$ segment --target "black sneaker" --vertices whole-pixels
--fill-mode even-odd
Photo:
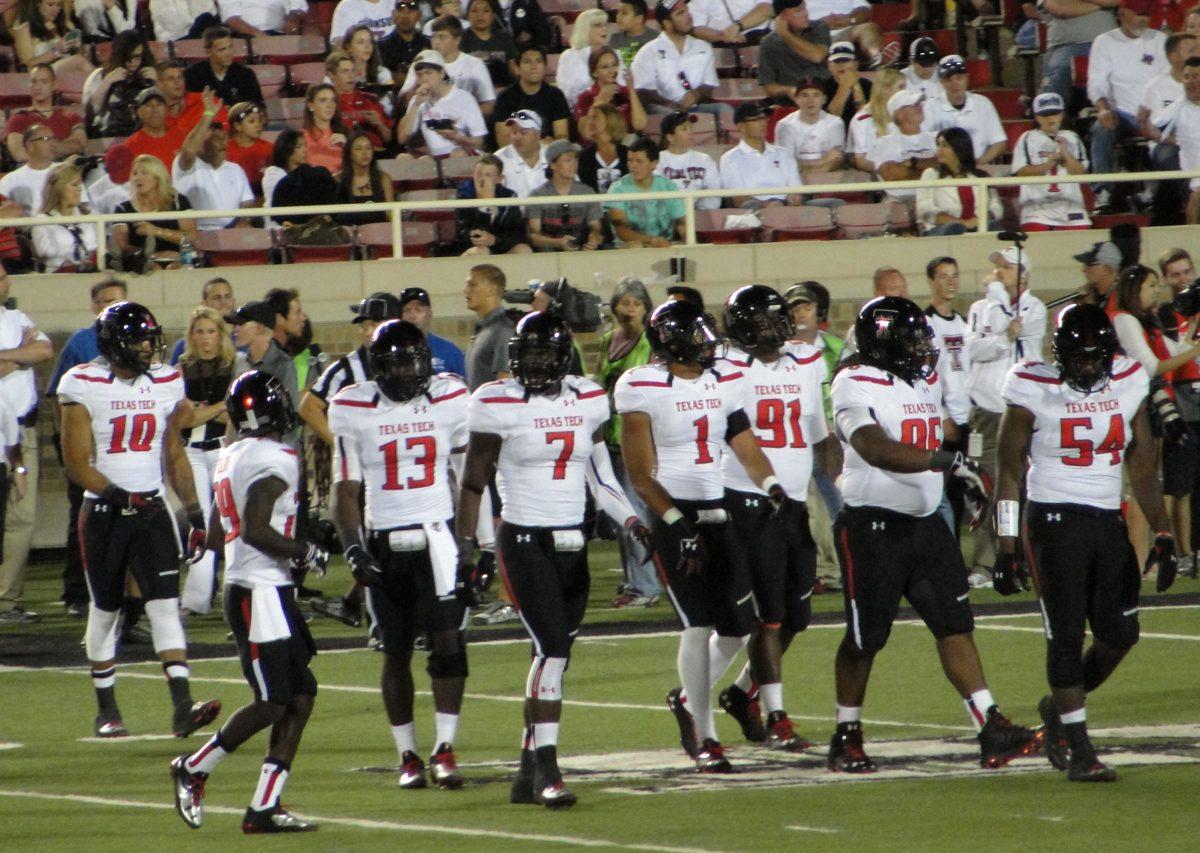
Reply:
[[[1099,760],[1089,740],[1084,748],[1071,751],[1068,773],[1068,780],[1072,782],[1113,782],[1117,780],[1117,775],[1116,771]]]
[[[361,627],[361,609],[348,601],[343,597],[335,597],[330,599],[314,599],[309,601],[309,606],[312,611],[320,615],[335,619],[350,627]]]
[[[187,753],[173,759],[170,766],[174,787],[175,804],[177,812],[186,825],[193,829],[198,829],[202,825],[204,817],[204,803],[206,774],[192,773],[186,767]]]
[[[129,732],[119,717],[114,717],[110,718],[100,714],[95,720],[94,731],[96,737],[103,738],[117,738],[129,736]]]
[[[451,790],[457,790],[463,786],[464,780],[458,770],[452,746],[448,742],[439,745],[429,761],[429,775],[432,782],[442,789]]]
[[[296,817],[287,811],[281,806],[277,806],[271,810],[258,811],[248,808],[243,819],[242,830],[244,834],[289,833],[316,831],[320,826],[316,823],[304,821]]]
[[[858,774],[872,773],[876,771],[876,765],[865,753],[861,726],[857,726],[836,732],[831,740],[827,764],[830,771]]]
[[[797,734],[794,730],[792,723],[784,711],[775,711],[768,716],[768,733],[765,744],[769,749],[792,752],[800,752],[811,747],[811,742]]]
[[[1069,760],[1069,750],[1064,727],[1060,719],[1051,695],[1046,695],[1039,702],[1038,711],[1043,723],[1045,755],[1053,767],[1060,771],[1068,770]]]
[[[712,739],[707,738],[703,741],[695,758],[697,772],[704,773],[725,774],[733,772],[733,768],[724,753],[723,748],[720,743]]]
[[[215,699],[195,702],[190,705],[182,704],[176,708],[173,723],[173,732],[176,737],[185,738],[197,730],[207,725],[216,719],[222,707],[220,701]]]
[[[577,803],[577,797],[564,784],[557,762],[556,748],[548,747],[534,751],[534,769],[532,785],[534,802],[552,810],[568,808]]]
[[[402,762],[401,771],[398,782],[399,786],[404,789],[422,789],[427,786],[424,762],[414,753],[410,751],[405,751],[402,756]]]
[[[757,698],[751,699],[748,694],[736,685],[731,685],[719,694],[718,701],[721,708],[738,722],[747,741],[758,743],[766,741],[768,734],[762,720],[760,704]]]
[[[666,704],[676,719],[680,732],[680,745],[689,757],[695,759],[698,755],[698,750],[693,717],[685,707],[682,697],[682,688],[675,688],[666,695]]]
[[[1035,755],[1042,751],[1045,729],[1033,729],[1013,724],[995,705],[987,710],[987,721],[977,736],[981,747],[981,767],[993,769],[1005,766],[1013,759],[1020,756]]]

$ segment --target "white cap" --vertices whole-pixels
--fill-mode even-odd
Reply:
[[[431,49],[425,49],[416,56],[412,64],[414,68],[420,64],[432,65],[445,70],[445,61],[443,57],[437,50]]]
[[[887,107],[888,113],[893,115],[900,109],[908,107],[920,105],[924,99],[924,95],[920,90],[914,89],[901,89],[892,95],[887,102]]]
[[[518,110],[505,120],[506,125],[519,127],[524,129],[542,131],[542,121],[538,113],[528,110]]]
[[[1002,259],[1012,266],[1022,266],[1027,274],[1031,274],[1032,270],[1032,264],[1029,252],[1025,249],[1021,249],[1018,265],[1018,254],[1016,246],[1010,246],[1000,250],[993,251],[989,256],[989,261],[994,264]]]

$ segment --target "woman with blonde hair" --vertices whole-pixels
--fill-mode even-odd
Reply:
[[[191,468],[197,496],[206,519],[211,511],[213,476],[227,422],[224,401],[232,379],[248,368],[245,358],[235,351],[227,324],[216,310],[202,305],[192,310],[179,363],[184,381],[185,398],[193,408],[193,426],[183,432],[185,452]],[[199,562],[191,566],[181,595],[181,607],[185,613],[207,614],[211,611],[214,592],[216,553],[209,550]]]
[[[857,112],[849,124],[846,151],[856,169],[866,172],[873,172],[872,166],[866,158],[875,139],[894,130],[887,107],[888,100],[896,92],[906,87],[903,75],[895,69],[885,68],[878,72],[873,83],[867,106]]]
[[[555,78],[556,84],[563,93],[572,109],[581,94],[593,85],[593,81],[589,69],[589,61],[592,56],[607,46],[609,39],[607,12],[601,9],[592,9],[581,12],[574,22],[569,48],[561,54]],[[619,73],[617,82],[621,85],[626,85],[626,69],[618,53]]]
[[[306,95],[303,133],[306,144],[308,165],[324,167],[332,174],[340,171],[344,147],[348,133],[340,115],[338,97],[334,87],[326,82],[309,86]]]
[[[124,270],[134,272],[164,268],[179,269],[179,246],[185,238],[190,242],[195,240],[196,228],[194,220],[143,220],[116,224],[112,227],[112,238],[121,255]],[[192,206],[186,196],[175,191],[165,167],[157,157],[143,154],[134,158],[130,173],[130,200],[119,204],[113,212],[130,214],[190,210]]]
[[[32,238],[35,256],[42,262],[46,272],[87,272],[95,269],[97,242],[96,225],[88,223],[65,224],[64,223],[36,224],[32,229]],[[47,180],[44,203],[39,219],[76,216],[85,211],[82,206],[83,184],[81,171],[73,164],[65,163],[52,168]]]
[[[623,141],[628,133],[628,128],[619,110],[610,103],[595,104],[579,123],[580,137],[589,140],[579,153],[578,179],[600,194],[606,193],[609,186],[628,173],[627,156],[628,150]]]

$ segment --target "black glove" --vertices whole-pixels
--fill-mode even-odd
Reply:
[[[100,496],[102,500],[118,508],[141,511],[162,505],[162,501],[156,492],[129,492],[111,483],[105,487]]]
[[[986,516],[993,488],[991,477],[980,465],[977,461],[960,452],[934,451],[931,470],[944,470],[963,481],[964,489],[963,498],[970,528],[975,531],[983,522]]]
[[[352,575],[355,580],[365,586],[370,587],[380,585],[383,577],[381,569],[375,560],[362,545],[355,543],[346,548],[344,553]]]
[[[330,556],[328,551],[321,548],[314,544],[309,543],[304,556],[293,560],[293,564],[296,569],[302,571],[308,571],[321,578],[325,575]]]
[[[773,483],[767,493],[767,498],[772,507],[772,517],[777,517],[781,514],[786,502],[787,494],[783,487],[778,483]]]
[[[669,528],[679,540],[679,560],[677,566],[677,570],[688,576],[698,573],[702,570],[701,551],[701,545],[698,531],[694,524],[684,516],[669,524]]]
[[[1028,588],[1025,581],[1023,561],[1019,554],[1012,554],[998,553],[993,569],[993,588],[1002,595],[1007,596],[1016,594]]]
[[[187,557],[188,563],[193,565],[200,562],[206,553],[207,533],[203,513],[197,509],[187,515],[190,529],[187,546]]]
[[[1177,572],[1177,557],[1175,541],[1173,535],[1166,533],[1159,533],[1156,538],[1145,564],[1143,575],[1147,575],[1156,565],[1158,570],[1156,584],[1156,591],[1160,593],[1167,591],[1174,582]]]
[[[475,543],[470,539],[461,539],[458,543],[458,560],[454,590],[454,595],[463,606],[468,608],[478,606],[479,600],[474,578],[476,568],[474,559]]]
[[[628,536],[642,546],[645,553],[645,557],[642,562],[644,564],[650,562],[654,555],[654,548],[651,531],[640,519],[635,516],[626,521],[625,530]]]

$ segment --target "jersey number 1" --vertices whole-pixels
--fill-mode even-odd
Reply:
[[[112,427],[112,438],[107,452],[112,455],[128,451],[145,452],[150,450],[156,431],[157,418],[152,414],[139,414],[134,416],[124,415],[113,418],[109,422]],[[128,431],[128,442],[126,445],[126,435]]]

